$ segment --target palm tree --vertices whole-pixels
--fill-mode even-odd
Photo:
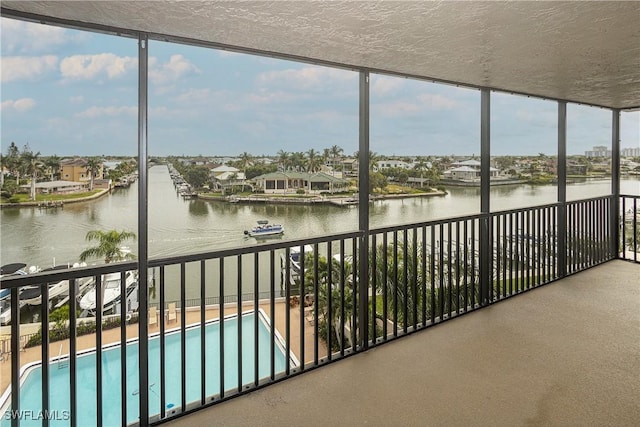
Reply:
[[[125,241],[131,239],[136,240],[136,233],[124,230],[120,232],[114,230],[106,231],[92,230],[87,233],[85,239],[88,241],[97,241],[99,245],[85,250],[80,254],[80,261],[85,261],[90,258],[95,257],[104,257],[106,263],[113,261],[120,261],[134,258],[134,256],[128,252],[123,250],[122,245]]]
[[[297,171],[303,170],[306,162],[305,155],[303,152],[295,152],[290,154],[290,162],[292,169],[296,170]]]
[[[321,158],[319,157],[318,152],[316,152],[312,147],[311,149],[307,151],[307,170],[312,173],[317,171],[320,165]]]
[[[35,186],[37,178],[38,172],[42,169],[42,164],[39,160],[40,152],[33,153],[27,144],[24,149],[21,155],[22,159],[22,163],[24,166],[26,174],[31,176],[30,195],[30,200],[35,201],[36,197],[36,193]]]
[[[93,189],[94,182],[94,178],[98,173],[99,172],[102,165],[102,163],[99,159],[94,157],[95,158],[90,158],[87,160],[86,169],[90,177],[90,186],[89,190],[92,191]]]
[[[323,164],[326,165],[329,158],[331,158],[331,152],[329,148],[325,148],[324,150],[323,148],[322,156],[321,156]],[[331,166],[335,168],[335,165]]]
[[[252,165],[254,160],[252,155],[246,152],[244,152],[239,156],[240,158],[240,164],[241,164],[243,168],[243,172],[246,177],[246,171],[247,167]]]
[[[423,157],[419,156],[416,158],[416,162],[414,168],[415,169],[420,173],[420,179],[421,177],[420,183],[421,188],[423,185],[423,173],[426,168],[427,170],[427,164]]]
[[[54,155],[47,158],[44,163],[47,168],[50,175],[50,181],[53,181],[55,176],[59,173],[60,165],[60,158],[56,155]]]
[[[282,171],[286,171],[290,163],[290,154],[282,149],[277,152],[279,163],[282,167]]]
[[[114,261],[121,261],[136,258],[129,252],[124,250],[122,246],[123,242],[130,239],[136,240],[136,234],[132,232],[126,231],[119,232],[115,230],[106,231],[92,230],[87,233],[85,239],[88,241],[98,241],[98,245],[94,247],[84,250],[80,255],[80,261],[83,262],[92,257],[105,257],[105,264]],[[101,281],[101,300],[104,304],[105,281]],[[101,311],[105,310],[103,305]]]
[[[19,182],[20,172],[22,168],[22,161],[19,150],[16,144],[12,141],[7,151],[7,155],[5,159],[6,166],[10,173],[16,177],[16,187],[19,187]]]
[[[370,150],[369,153],[369,169],[371,172],[374,168],[374,167],[377,162],[381,158],[377,153]],[[359,150],[354,153],[354,158],[355,156],[358,160],[359,158]]]
[[[0,189],[2,189],[4,185],[4,169],[6,165],[6,159],[0,152]]]
[[[336,145],[333,145],[330,150],[331,155],[333,159],[334,169],[336,166],[336,164],[339,164],[338,160],[340,160],[342,155],[345,151],[340,147]]]

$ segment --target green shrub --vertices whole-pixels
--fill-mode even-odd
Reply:
[[[61,319],[50,329],[49,336],[49,342],[53,342],[71,338],[69,328],[65,323],[68,318],[68,306],[64,306],[50,314]],[[96,332],[96,322],[86,322],[80,321],[76,327],[76,336],[91,334]],[[114,329],[120,327],[120,318],[115,317],[105,320],[102,324],[102,330]],[[25,348],[27,348],[41,345],[42,341],[42,330],[40,329],[26,343]],[[126,321],[127,325],[138,323],[139,318],[136,312],[132,318]],[[66,317],[63,317],[65,311],[67,312]],[[61,313],[53,315],[59,310]],[[66,307],[65,310],[60,310]]]
[[[10,196],[9,201],[11,203],[19,203],[21,199],[19,196],[15,196],[15,195],[11,197]]]
[[[304,189],[298,189],[297,191],[296,189],[296,194],[302,195],[306,193]]]

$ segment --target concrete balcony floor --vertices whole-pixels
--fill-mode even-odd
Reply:
[[[300,426],[304,425],[445,426],[637,426],[640,417],[640,265],[622,261],[613,261],[565,279],[340,361],[167,423],[171,426]]]

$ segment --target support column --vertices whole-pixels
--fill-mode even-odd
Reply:
[[[359,279],[358,300],[359,340],[360,349],[364,350],[368,348],[368,316],[369,262],[369,184],[370,180],[369,173],[370,150],[369,135],[369,123],[370,101],[369,97],[370,85],[370,77],[368,72],[361,70],[359,82],[359,180],[358,188],[359,200],[359,229],[363,234],[360,240],[359,251],[358,275]]]
[[[490,284],[492,275],[491,248],[490,197],[490,90],[486,89],[482,89],[481,94],[481,173],[481,211],[479,245],[480,249],[479,271],[480,275],[480,304],[485,305],[489,303]]]
[[[557,143],[558,156],[557,165],[558,184],[557,197],[558,204],[557,235],[556,239],[557,243],[557,259],[558,277],[564,277],[567,273],[567,222],[566,189],[567,175],[566,134],[567,124],[566,109],[567,105],[565,101],[558,101],[558,121],[557,126],[558,130]]]
[[[148,92],[148,38],[147,34],[141,34],[138,41],[139,45],[138,54],[139,59],[138,88],[139,92],[138,105],[138,228],[138,264],[139,320],[138,324],[139,342],[139,404],[140,426],[149,426],[149,390],[148,367],[148,295],[147,291],[148,275],[148,155],[147,145],[148,143],[147,124]]]
[[[619,245],[620,235],[620,228],[625,222],[619,223],[621,219],[620,214],[620,110],[614,109],[612,112],[612,138],[611,179],[611,190],[612,198],[610,207],[611,209],[610,215],[611,219],[610,224],[610,256],[616,259],[620,257]]]

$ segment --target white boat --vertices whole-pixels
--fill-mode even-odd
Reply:
[[[11,320],[11,308],[10,289],[0,289],[0,325],[7,325]],[[16,275],[24,275],[37,272],[38,268],[34,266],[29,267],[29,269],[25,271],[26,264],[22,263],[12,263],[0,267],[0,278]],[[23,301],[19,301],[19,306],[22,307],[25,303]],[[25,289],[30,289],[31,287],[21,289],[21,293]]]
[[[41,286],[32,286],[22,290],[20,294],[20,300],[26,304],[31,305],[40,305],[42,302],[42,298],[41,294],[42,288]],[[68,295],[69,291],[69,280],[62,280],[57,282],[48,284],[49,286],[48,295],[50,301]],[[68,265],[60,265],[42,270],[44,272],[48,272],[70,268]],[[72,266],[74,268],[86,266],[86,263],[77,264],[77,263]]]
[[[101,281],[104,287],[103,312],[111,310],[120,301],[121,293],[121,273],[110,273],[102,276]],[[91,314],[95,314],[96,310],[96,287],[94,282],[89,286],[87,290],[82,296],[79,302],[80,308]],[[125,285],[126,289],[125,293],[127,297],[137,289],[137,274],[131,271],[127,271],[125,275]]]
[[[300,276],[301,268],[301,264],[302,254],[300,250],[300,246],[295,246],[290,248],[289,256],[290,260],[290,265],[293,273]],[[303,250],[305,255],[313,253],[313,247],[309,245],[304,245]],[[309,265],[305,265],[305,270],[311,266]]]
[[[257,238],[265,236],[279,235],[284,233],[284,229],[283,225],[277,224],[269,224],[268,220],[258,220],[258,226],[254,227],[250,230],[245,230],[244,234],[252,237]]]

